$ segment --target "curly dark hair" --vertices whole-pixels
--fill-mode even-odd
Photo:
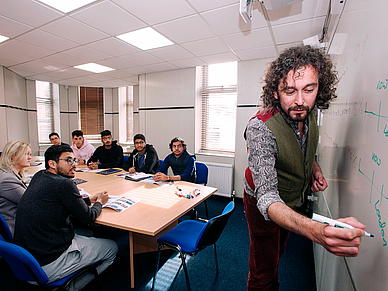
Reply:
[[[169,145],[169,147],[171,151],[173,150],[172,147],[174,142],[181,142],[181,144],[183,148],[183,150],[186,150],[187,146],[185,142],[182,138],[178,137],[174,137],[171,141]]]
[[[270,110],[280,105],[279,99],[274,99],[274,93],[278,93],[279,82],[283,82],[286,86],[286,77],[289,72],[311,65],[317,70],[318,74],[319,84],[317,96],[315,103],[318,109],[327,109],[332,99],[337,98],[337,96],[335,92],[338,81],[337,74],[329,56],[323,53],[321,49],[308,46],[297,46],[286,49],[282,52],[275,61],[272,62],[267,70],[264,80],[263,92],[260,99],[263,101],[263,107]]]

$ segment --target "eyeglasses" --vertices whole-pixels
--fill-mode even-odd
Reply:
[[[71,157],[64,159],[57,159],[60,160],[65,160],[69,165],[73,165],[71,164],[76,163],[77,166],[79,162],[80,161],[76,158],[69,158]]]
[[[134,142],[135,145],[139,145],[144,144],[144,141],[139,141],[141,142]]]
[[[113,138],[111,137],[106,137],[102,138],[103,141],[110,140]]]

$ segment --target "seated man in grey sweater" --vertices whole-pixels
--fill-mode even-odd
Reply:
[[[114,262],[117,251],[117,245],[113,240],[90,237],[86,237],[75,234],[72,224],[69,219],[70,215],[87,224],[94,222],[101,212],[103,204],[107,203],[108,197],[107,192],[98,193],[89,198],[83,199],[74,183],[70,178],[74,178],[77,161],[70,146],[58,145],[47,149],[45,153],[45,164],[46,170],[42,170],[35,174],[29,186],[20,201],[16,215],[14,242],[26,249],[35,257],[49,278],[49,282],[55,281],[93,263],[101,261],[96,267],[99,274]],[[81,281],[77,281],[75,289],[80,289],[89,282],[90,278],[81,277]],[[90,207],[90,203],[95,203]]]

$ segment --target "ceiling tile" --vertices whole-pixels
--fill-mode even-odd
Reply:
[[[253,14],[254,22],[253,20],[248,23],[244,22],[239,13],[239,4],[233,5],[210,11],[201,14],[206,20],[216,31],[219,35],[223,35],[260,28],[267,27],[267,22],[264,17],[260,10],[254,10],[252,14]]]
[[[197,56],[211,55],[219,53],[225,53],[230,51],[229,49],[220,39],[216,38],[211,38],[213,39],[209,39],[193,42],[182,44],[183,47],[192,53]]]
[[[2,50],[0,46],[0,58],[3,59],[14,62],[13,65],[26,62],[32,60],[33,58],[33,57],[13,52],[12,51]],[[0,64],[2,64],[1,62]]]
[[[141,1],[115,0],[112,1],[118,4],[129,12],[134,14],[149,25],[154,25],[160,23],[187,16],[196,13],[184,0],[148,0],[146,5]]]
[[[92,6],[81,10],[71,15],[71,17],[75,18],[108,34],[114,36],[138,29],[145,27],[147,25],[123,9],[116,5],[110,2],[105,1]],[[147,7],[149,7],[147,2]]]
[[[193,57],[193,55],[189,52],[180,46],[176,45],[171,45],[173,46],[169,46],[155,49],[147,51],[148,53],[161,59],[165,61],[168,61],[182,59]]]
[[[138,76],[134,76],[132,77],[121,78],[125,81],[126,81],[134,83],[138,83]]]
[[[210,56],[206,56],[200,57],[208,64],[214,64],[228,62],[239,61],[238,57],[236,57],[236,55],[231,52],[228,53],[211,55]]]
[[[164,61],[160,59],[145,52],[140,52],[142,53],[136,53],[120,57],[120,59],[122,59],[131,63],[133,63],[139,66],[160,63]]]
[[[52,54],[55,52],[50,50],[23,42],[16,40],[12,39],[2,44],[0,44],[0,49],[22,54],[33,57],[37,58],[41,58],[48,55]]]
[[[144,67],[138,66],[139,67],[135,67],[122,70],[125,71],[135,75],[144,74],[153,72],[153,71],[149,69]]]
[[[42,81],[56,83],[60,81],[60,79],[50,74],[40,74],[38,75],[34,75],[30,76],[29,75],[27,79],[32,80]]]
[[[62,68],[63,68],[67,67],[61,64],[54,63],[39,59],[40,60],[36,60],[29,62],[10,67],[16,70],[18,70],[17,69],[34,72],[38,74],[40,74],[49,71],[58,70]]]
[[[0,65],[5,67],[9,67],[16,64],[14,61],[8,59],[2,58],[0,56]],[[0,54],[1,56],[1,51]]]
[[[32,71],[28,71],[24,70],[14,67],[10,69],[10,70],[19,75],[23,77],[27,77],[35,75],[36,74]]]
[[[274,46],[269,46],[267,47],[256,48],[245,50],[237,51],[235,52],[238,57],[242,60],[249,60],[267,58],[275,58],[277,55],[276,51]]]
[[[73,66],[81,64],[86,60],[80,59],[82,58],[77,58],[65,53],[57,53],[44,58],[42,59],[49,61],[55,62],[61,64],[69,66]]]
[[[110,36],[78,21],[69,17],[64,17],[64,18],[48,24],[40,28],[45,31],[67,39],[80,44],[84,44],[103,39]]]
[[[180,60],[172,61],[170,63],[178,67],[182,68],[186,68],[199,66],[206,65],[206,63],[202,60],[198,58],[190,58],[188,59],[184,59]]]
[[[49,73],[43,74],[41,75],[49,75],[54,77],[58,79],[65,79],[74,78],[80,76],[84,76],[88,74],[88,72],[73,68],[65,68],[63,69],[62,69],[54,71],[50,71]]]
[[[322,32],[322,28],[324,23],[324,17],[313,19],[303,21],[295,22],[277,26],[273,26],[273,31],[277,44],[284,44],[299,41],[304,41],[302,40],[315,35],[319,35],[319,37]]]
[[[66,51],[65,54],[68,55],[84,60],[86,63],[90,62],[94,62],[100,60],[111,58],[111,56],[101,52],[95,50],[84,46],[81,46],[76,48],[72,49]]]
[[[58,52],[66,50],[80,45],[76,43],[63,38],[41,30],[37,29],[20,36],[18,39],[24,42],[49,49]]]
[[[273,45],[273,41],[270,34],[268,29],[267,28],[263,29],[259,29],[246,32],[242,32],[234,34],[228,35],[222,37],[225,41],[234,51],[248,49],[268,46]]]
[[[199,0],[188,0],[195,8],[197,11],[202,12],[204,11],[218,8],[233,4],[239,3],[239,0],[214,0],[210,1],[206,0],[207,1]]]
[[[4,16],[28,25],[32,26],[37,27],[51,21],[63,16],[64,14],[56,11],[40,3],[34,1],[28,0],[0,0],[0,5],[1,9],[0,14]]]
[[[311,19],[311,18],[325,16],[327,12],[329,5],[329,0],[317,0],[315,1],[305,1],[293,4],[293,5],[286,6],[280,9],[274,10],[268,10],[268,14],[272,25],[276,25],[298,21],[302,20]]]
[[[85,46],[99,51],[100,51],[113,56],[119,56],[133,53],[138,52],[142,51],[141,50],[124,42],[121,40],[114,37],[110,37],[110,38],[95,42],[91,43]]]
[[[118,78],[120,79],[128,77],[133,77],[134,75],[128,72],[121,70],[116,70],[107,72],[99,74],[103,76],[103,77],[108,79],[109,77],[114,78]]]
[[[101,65],[107,66],[116,70],[118,70],[133,67],[137,66],[138,65],[122,60],[124,59],[114,58],[109,58],[111,59],[107,59],[99,61],[97,62]]]
[[[143,66],[151,70],[156,71],[166,71],[179,69],[178,67],[166,62],[162,63],[149,65]]]
[[[2,35],[11,38],[26,32],[27,31],[33,29],[33,27],[28,25],[23,24],[17,21],[12,20],[8,18],[4,17],[0,15],[0,35]]]
[[[61,80],[61,84],[65,85],[82,86],[85,84],[93,82],[95,82],[95,80],[89,77],[85,76],[83,76],[79,77],[66,79]]]
[[[180,43],[198,40],[201,39],[214,37],[216,35],[211,28],[202,19],[199,15],[195,15],[169,22],[159,25],[154,26],[155,29],[161,33],[166,37],[172,41],[176,43]]]

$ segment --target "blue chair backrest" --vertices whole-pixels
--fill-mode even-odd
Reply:
[[[225,227],[229,218],[233,212],[235,205],[232,200],[224,209],[222,213],[218,216],[214,217],[207,222],[204,226],[200,234],[197,239],[196,246],[198,250],[205,248],[205,247],[213,244],[217,241]]]
[[[26,281],[34,281],[39,280],[40,283],[45,284],[48,280],[47,276],[39,264],[33,256],[27,251],[23,248],[17,245],[0,240],[0,255],[6,260],[8,264],[11,268],[14,274],[19,280]],[[34,275],[34,277],[31,273],[31,271]]]
[[[208,168],[206,164],[201,162],[196,161],[195,164],[197,178],[196,176],[196,183],[206,185],[208,180]]]
[[[7,223],[2,215],[0,213],[0,235],[2,236],[4,240],[8,242],[12,242],[12,235]]]
[[[124,163],[128,160],[129,156],[125,155],[123,157],[123,163]]]

